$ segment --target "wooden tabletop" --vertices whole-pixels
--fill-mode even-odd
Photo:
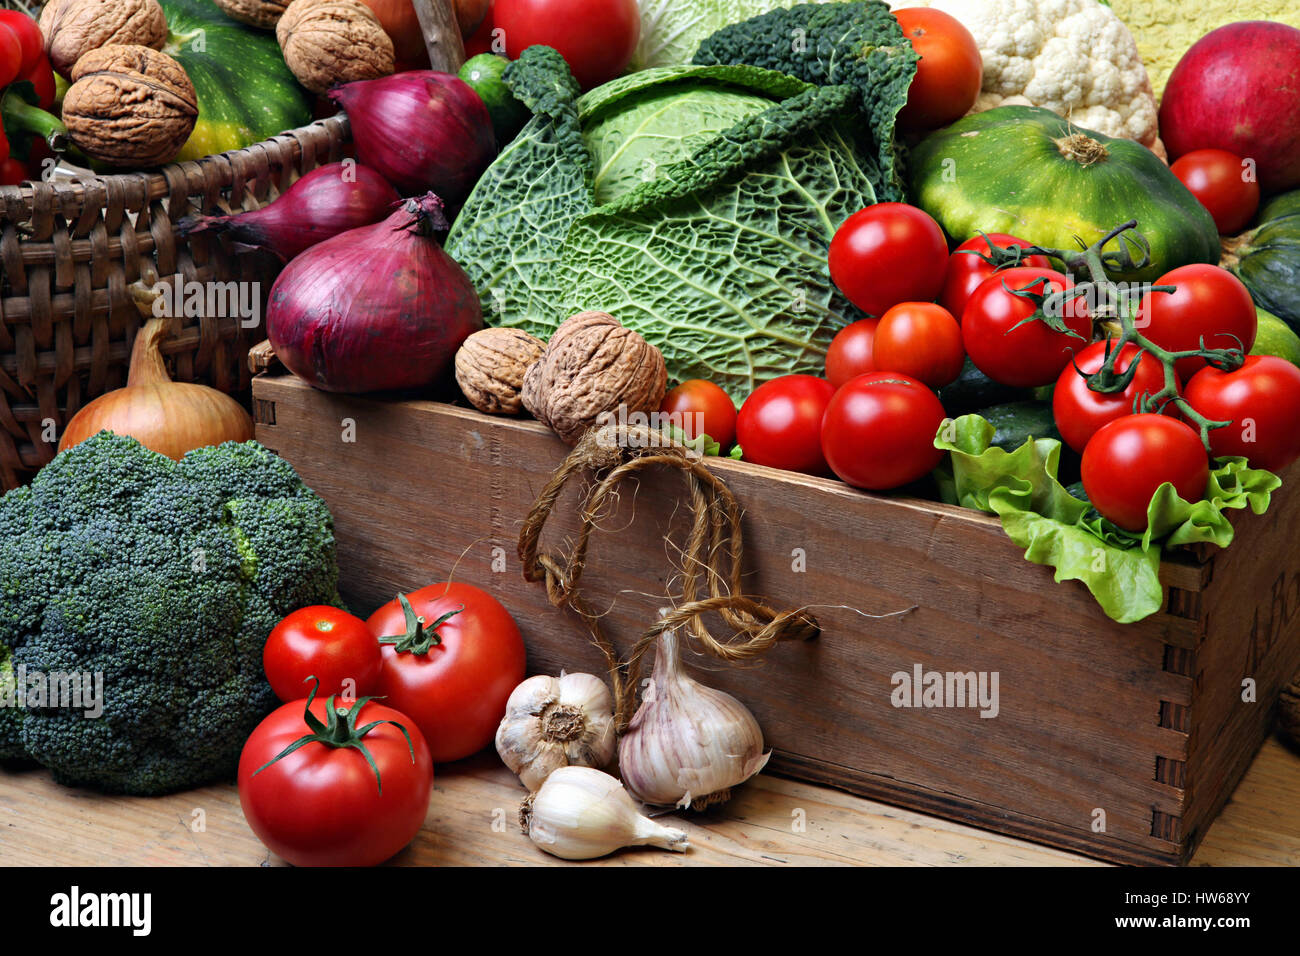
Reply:
[[[807,784],[763,774],[739,790],[729,805],[701,814],[676,814],[675,821],[689,832],[692,848],[685,855],[638,848],[583,865],[1104,865],[1090,859]],[[44,770],[0,770],[0,865],[284,865],[261,845],[244,822],[235,787],[223,784],[161,798],[109,797],[56,785]],[[491,753],[439,770],[424,829],[393,862],[400,865],[565,865],[535,848],[516,828],[515,815],[523,788]],[[1193,865],[1300,865],[1300,752],[1275,736],[1269,739],[1193,858]]]

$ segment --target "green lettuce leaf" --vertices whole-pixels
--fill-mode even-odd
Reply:
[[[1148,528],[1141,537],[1127,533],[1100,516],[1088,503],[1073,496],[1056,480],[1061,446],[1055,439],[1033,439],[1011,452],[990,445],[995,429],[979,415],[968,415],[943,423],[934,445],[951,453],[935,474],[944,501],[998,515],[1008,536],[1025,551],[1026,560],[1055,568],[1055,581],[1079,580],[1088,588],[1108,616],[1122,623],[1139,620],[1162,609],[1164,595],[1158,578],[1162,548],[1202,542],[1227,547],[1233,539],[1233,529],[1224,512],[1247,507],[1262,515],[1281,479],[1266,470],[1250,468],[1243,458],[1220,458],[1211,472],[1206,499],[1188,503],[1167,482],[1158,489],[1148,508]]]

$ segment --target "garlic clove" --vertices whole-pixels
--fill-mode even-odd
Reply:
[[[593,675],[562,673],[560,677],[538,676],[524,681],[512,692],[496,737],[497,750],[503,761],[529,790],[536,790],[555,769],[566,766],[605,767],[613,758],[616,746],[612,695],[604,682]]]
[[[570,860],[594,859],[628,846],[650,845],[683,853],[690,845],[686,832],[666,827],[643,815],[618,780],[601,771],[584,767],[570,766],[555,769],[538,790],[526,798],[520,810],[520,827],[538,847],[551,855]]]

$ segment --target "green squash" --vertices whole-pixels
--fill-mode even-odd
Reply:
[[[199,116],[195,129],[176,158],[177,162],[242,148],[276,134],[308,124],[312,118],[311,98],[287,68],[274,34],[241,25],[228,17],[210,0],[160,0],[171,33],[163,50],[183,64],[197,92]]]
[[[1135,141],[1112,138],[1075,126],[1053,112],[1039,107],[1006,106],[967,116],[925,138],[911,154],[910,188],[913,201],[937,220],[955,243],[984,232],[1011,233],[1041,246],[1068,249],[1094,243],[1119,224],[1134,218],[1151,248],[1151,261],[1144,269],[1112,273],[1112,279],[1149,282],[1176,267],[1191,263],[1215,263],[1219,257],[1219,238],[1211,216],[1155,155]],[[1106,249],[1118,249],[1119,240],[1113,240]]]
[[[1257,304],[1285,321],[1294,330],[1300,333],[1300,188],[1277,196],[1264,206],[1253,229],[1239,237],[1224,241],[1225,252],[1222,264],[1236,274],[1249,289]]]

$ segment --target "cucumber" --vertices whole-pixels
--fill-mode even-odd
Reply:
[[[996,430],[990,445],[1001,448],[1009,452],[1017,449],[1026,441],[1032,438],[1053,438],[1060,441],[1060,434],[1056,427],[1050,403],[1029,400],[1006,403],[983,408],[976,412],[992,424]]]
[[[957,380],[938,390],[938,396],[947,414],[953,418],[998,404],[1030,399],[1032,390],[1007,386],[992,380],[978,369],[967,357]]]

